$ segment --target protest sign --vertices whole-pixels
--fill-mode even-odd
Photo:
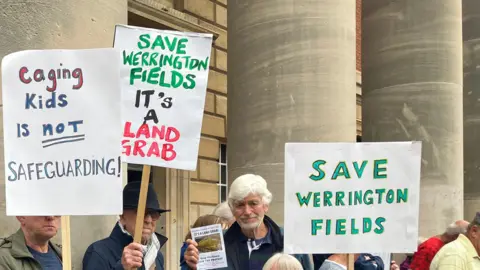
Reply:
[[[196,241],[199,245],[197,247],[199,251],[199,261],[197,265],[197,269],[200,270],[216,269],[224,267],[227,267],[227,262],[223,237],[223,233],[222,228],[220,224],[212,225],[201,227],[191,229],[192,240]]]
[[[114,215],[122,213],[121,136],[121,101],[119,87],[119,53],[113,49],[92,49],[88,50],[51,50],[23,51],[10,54],[2,59],[2,91],[3,95],[6,207],[7,216],[33,215],[38,216],[81,215]]]
[[[287,143],[285,155],[285,221],[285,252],[290,253],[350,253],[377,252],[402,253],[415,251],[417,247],[420,182],[421,142],[390,142],[388,143]]]
[[[122,104],[123,134],[123,162],[142,164],[188,170],[196,170],[198,152],[208,76],[211,47],[213,35],[209,34],[189,33],[116,25],[114,47],[121,51],[121,85],[123,100]]]

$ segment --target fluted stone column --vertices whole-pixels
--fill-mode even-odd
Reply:
[[[465,219],[472,220],[476,212],[480,212],[480,67],[480,1],[476,0],[463,0],[463,16],[464,72],[464,108],[464,161],[465,165],[464,190],[465,201],[464,208]]]
[[[362,59],[362,92],[363,98],[362,111],[363,141],[404,141],[419,140],[423,141],[419,232],[420,236],[427,237],[443,232],[448,224],[463,217],[463,128],[462,105],[462,21],[461,0],[442,0],[440,5],[438,0],[363,0]]]
[[[265,178],[274,197],[269,213],[278,223],[283,224],[284,178],[284,146],[286,142],[322,142],[355,141],[356,135],[356,81],[355,52],[355,0],[262,0],[243,0],[228,2],[228,73],[228,146],[229,178],[230,182],[240,175],[247,173],[259,174]]]
[[[119,23],[127,24],[127,0],[84,0],[80,1],[72,0],[38,0],[30,1],[2,0],[0,4],[0,58],[14,51],[29,49],[54,49],[58,48],[75,49],[102,47],[112,47],[113,42],[114,24]],[[101,238],[108,236],[116,220],[114,216],[90,216],[86,217],[71,217],[71,233],[73,269],[81,269],[81,260],[85,250],[90,243]],[[3,128],[2,128],[0,144],[1,151],[0,162],[0,237],[13,233],[19,228],[19,224],[14,217],[5,217],[5,195],[3,141]],[[55,241],[61,244],[61,235],[60,231]],[[84,200],[89,200],[87,195]]]

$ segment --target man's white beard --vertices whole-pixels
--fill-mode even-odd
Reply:
[[[263,217],[256,217],[258,220],[256,222],[250,223],[243,223],[242,221],[238,222],[241,228],[245,230],[254,230],[258,228],[262,222],[263,221]]]

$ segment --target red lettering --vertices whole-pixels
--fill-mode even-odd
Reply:
[[[29,72],[28,71],[28,68],[24,66],[25,67],[22,67],[19,71],[19,77],[20,81],[24,83],[24,84],[28,84],[33,80],[30,77],[26,78],[25,77],[25,73]]]
[[[123,136],[126,137],[134,138],[135,136],[135,134],[130,131],[131,129],[131,122],[126,122],[124,128],[124,132]],[[122,141],[122,144],[126,142],[127,141],[128,143],[128,140],[124,141]]]
[[[150,138],[150,133],[149,126],[146,124],[142,124],[138,130],[136,136],[136,138],[138,138],[142,135],[143,135],[147,138]]]
[[[81,68],[75,68],[72,73],[72,77],[78,79],[78,83],[71,88],[73,89],[80,89],[82,87],[83,83],[83,73]]]
[[[129,143],[129,140],[122,140],[122,146],[124,149],[125,150],[121,153],[124,154],[127,156],[130,156],[131,154],[131,146],[128,144],[126,143]]]
[[[179,132],[176,128],[172,127],[168,127],[166,132],[166,136],[165,141],[168,142],[173,142],[177,141],[180,137],[180,133]],[[173,131],[174,135],[173,139],[171,136],[171,135]]]
[[[160,138],[158,139],[163,140],[165,137],[165,126],[163,125],[162,124],[161,128],[156,127],[158,126],[153,126],[152,129],[152,138]]]
[[[147,143],[143,140],[136,140],[134,144],[133,155],[135,156],[139,155],[144,158],[145,154],[142,149],[146,144]]]
[[[176,158],[176,153],[173,149],[173,145],[171,144],[164,144],[162,148],[162,159],[164,159],[166,161],[170,161]],[[169,151],[171,154],[172,155],[168,156],[167,155]]]
[[[38,82],[45,80],[45,79],[43,71],[44,70],[38,69],[34,71],[34,75],[33,76],[35,81]]]
[[[152,142],[152,143],[148,151],[147,156],[148,157],[150,157],[154,155],[154,156],[159,157],[160,157],[160,153],[159,149],[158,144],[157,142]]]

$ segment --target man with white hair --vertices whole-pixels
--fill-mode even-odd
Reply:
[[[410,270],[417,270],[430,269],[430,265],[433,259],[439,250],[445,245],[457,239],[458,235],[465,233],[468,227],[469,222],[464,220],[458,220],[448,226],[446,230],[443,234],[431,237],[420,245],[415,253],[414,253],[412,261],[410,265]]]
[[[228,199],[228,203],[235,219],[236,220],[224,235],[225,248],[227,257],[228,267],[220,269],[245,270],[261,270],[266,263],[274,254],[283,252],[283,230],[270,218],[266,214],[273,196],[267,188],[267,182],[260,176],[251,174],[247,174],[239,177],[231,184]],[[188,247],[184,255],[184,257],[190,269],[196,270],[199,256],[196,242],[191,240],[187,240]],[[312,269],[310,261],[307,255],[294,255],[302,265],[303,269]]]

